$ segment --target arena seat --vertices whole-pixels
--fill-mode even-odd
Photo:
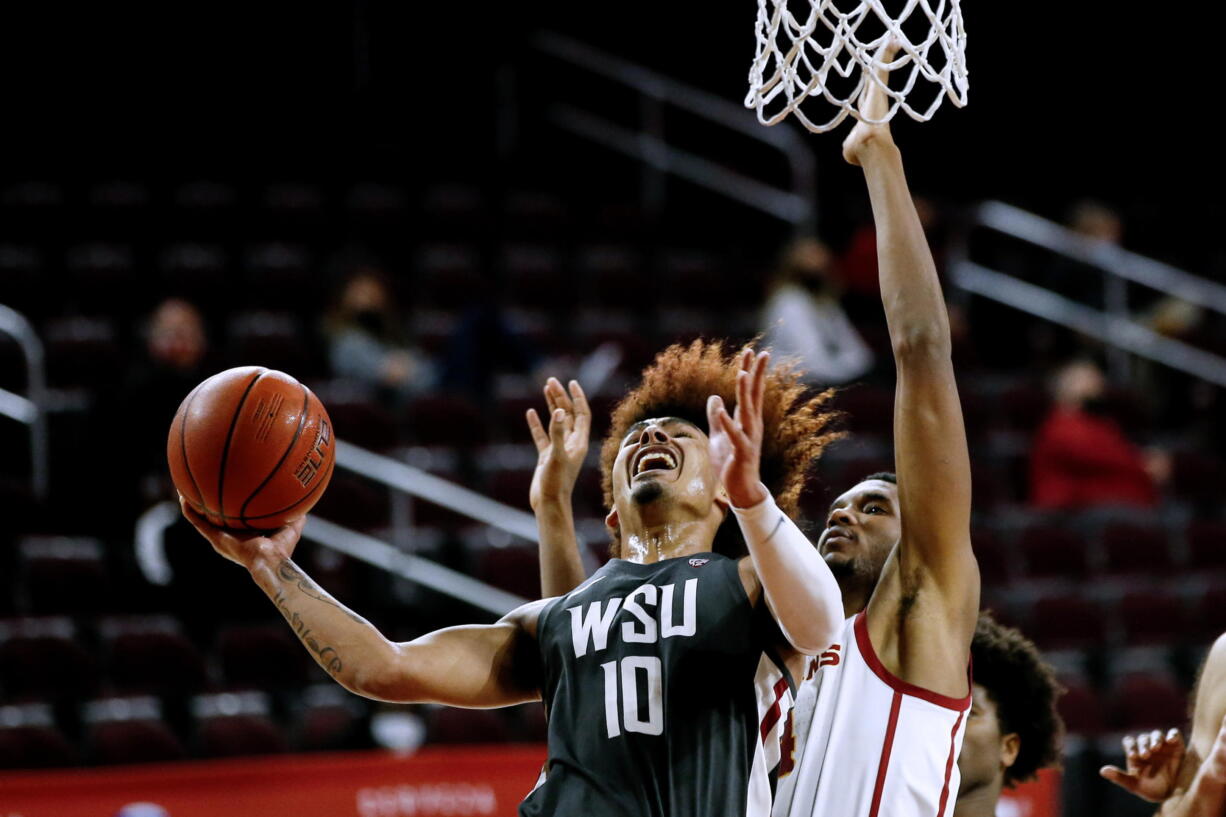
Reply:
[[[1163,673],[1144,673],[1136,672],[1127,674],[1117,680],[1109,694],[1109,702],[1113,727],[1128,732],[1135,732],[1148,729],[1165,729],[1184,724],[1187,718],[1187,696],[1171,676]]]
[[[313,345],[309,342],[299,319],[292,313],[281,311],[272,312],[255,310],[232,315],[227,328],[227,353],[232,361],[259,361],[259,365],[284,371],[299,379],[305,380],[317,375],[322,370],[322,361]]]
[[[284,731],[270,716],[267,695],[256,692],[235,693],[199,696],[193,700],[192,708],[196,719],[195,742],[198,754],[207,758],[221,758],[285,753],[289,750],[289,742]]]
[[[1214,572],[1218,573],[1226,572],[1226,522],[1211,520],[1192,520],[1184,530],[1184,539],[1187,555],[1186,569],[1197,573]]]
[[[187,752],[181,741],[161,719],[161,706],[155,698],[105,698],[85,703],[84,719],[88,726],[86,740],[87,752],[92,762],[101,765],[172,761],[184,758]]]
[[[297,748],[308,751],[333,751],[366,747],[371,742],[366,722],[366,706],[363,700],[351,694],[334,684],[308,687],[304,692],[302,700],[302,710],[296,725],[294,744]]]
[[[1008,584],[1011,578],[1016,573],[1016,558],[1009,547],[991,528],[977,527],[971,530],[971,540],[978,565],[982,584],[986,586],[1000,586]]]
[[[47,377],[49,385],[68,388],[73,387],[101,388],[121,380],[123,375],[122,349],[113,322],[109,319],[75,316],[48,321],[42,332],[46,351]]]
[[[18,546],[20,564],[19,593],[25,602],[26,612],[31,615],[94,615],[108,611],[115,601],[111,595],[111,585],[103,558],[103,547],[100,540],[88,538],[30,536],[23,539]]]
[[[480,409],[469,400],[461,396],[439,393],[419,396],[412,400],[405,412],[413,438],[424,444],[448,446],[465,449],[482,444],[487,438],[484,417]]]
[[[1103,645],[1106,631],[1104,611],[1099,604],[1081,595],[1071,593],[1044,596],[1035,600],[1023,617],[1026,622],[1022,629],[1041,649],[1097,647]]]
[[[1184,599],[1176,594],[1159,590],[1134,590],[1127,593],[1121,598],[1117,607],[1116,616],[1123,631],[1126,642],[1131,645],[1168,645],[1180,643],[1186,640],[1191,632]]]
[[[168,615],[152,616],[130,616],[106,618],[99,621],[98,629],[102,640],[110,684],[119,692],[170,695],[184,695],[202,690],[207,684],[207,672],[204,658],[194,643],[183,634],[178,621]]]
[[[458,244],[431,244],[420,247],[416,252],[413,266],[416,272],[416,285],[414,295],[414,302],[440,309],[459,311],[471,303],[477,294],[491,294],[491,281],[483,273],[481,260],[477,252],[469,246]]]
[[[241,284],[244,289],[244,300],[247,305],[269,310],[290,311],[299,314],[312,314],[322,310],[327,293],[320,283],[314,255],[306,245],[281,241],[266,241],[249,246],[243,254]]]
[[[541,190],[521,190],[509,190],[505,196],[503,210],[507,234],[532,239],[555,239],[568,234],[572,219],[568,204],[552,192]]]
[[[432,712],[428,720],[427,744],[473,744],[506,743],[512,738],[505,717],[495,710],[463,709],[448,707],[442,707]]]
[[[79,754],[70,740],[54,726],[0,726],[0,769],[38,769],[76,766],[79,762]]]
[[[607,244],[582,247],[576,251],[575,264],[577,274],[575,283],[581,287],[584,303],[588,305],[616,309],[642,309],[645,300],[650,304],[655,298],[647,295],[660,287],[661,283],[646,269],[641,253],[630,247],[622,245]]]
[[[45,260],[43,252],[39,248],[26,244],[5,243],[0,245],[0,302],[35,319],[43,315],[53,297],[54,287],[45,272]]]
[[[306,680],[306,664],[309,658],[302,646],[282,621],[268,624],[234,625],[223,629],[217,634],[216,649],[225,681],[233,687],[275,688],[279,689],[297,687]]]
[[[78,641],[76,628],[69,619],[60,617],[22,618],[0,621],[0,685],[7,700],[61,698],[80,698],[92,693],[98,686],[99,672],[97,659]]]
[[[1017,545],[1023,559],[1027,576],[1042,578],[1080,579],[1086,577],[1088,568],[1086,536],[1056,523],[1039,520],[1026,525],[1019,535]]]
[[[576,295],[575,289],[570,283],[570,277],[557,248],[553,246],[537,244],[510,244],[503,247],[500,254],[499,267],[509,302],[519,306],[536,309],[563,310],[573,305]]]
[[[1140,576],[1161,577],[1169,574],[1175,565],[1167,531],[1157,523],[1147,524],[1123,522],[1112,522],[1104,527],[1101,536],[1101,544],[1105,560],[1103,567],[1107,574],[1121,576]]]
[[[1058,678],[1065,691],[1056,701],[1060,715],[1064,721],[1067,732],[1084,736],[1096,736],[1106,730],[1107,720],[1107,713],[1103,697],[1084,676],[1063,674]]]
[[[527,599],[539,599],[541,594],[539,556],[535,545],[527,546],[518,543],[504,547],[486,547],[480,550],[477,557],[478,565],[476,573],[478,578],[494,586]]]

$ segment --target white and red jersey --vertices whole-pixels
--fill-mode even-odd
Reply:
[[[809,675],[799,686],[793,714],[791,741],[786,734],[773,817],[948,817],[952,815],[960,780],[957,764],[971,702],[970,694],[959,700],[911,685],[891,674],[879,660],[870,641],[864,612],[845,621],[840,641],[812,661]]]

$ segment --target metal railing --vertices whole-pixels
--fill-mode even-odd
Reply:
[[[303,537],[404,578],[501,616],[528,601],[376,538],[312,515],[303,532]],[[428,501],[528,541],[537,541],[537,527],[533,516],[415,467],[341,441],[337,446],[337,466],[384,485],[393,490]],[[163,586],[172,580],[172,572],[164,550],[165,531],[180,518],[178,506],[172,502],[162,502],[148,509],[137,522],[135,541],[137,561],[146,579]],[[405,542],[411,547],[411,529]]]
[[[33,327],[23,315],[7,306],[0,305],[0,332],[11,336],[18,344],[25,362],[27,391],[26,397],[0,387],[0,414],[24,424],[29,428],[31,456],[31,485],[34,495],[41,500],[46,498],[49,485],[49,445],[45,407],[47,398],[44,349],[41,341]]]
[[[1081,235],[1061,225],[1002,202],[988,200],[969,212],[968,234],[951,249],[948,266],[952,283],[961,289],[998,302],[1097,339],[1110,347],[1110,362],[1113,375],[1124,380],[1128,369],[1128,353],[1226,387],[1226,359],[1157,332],[1132,317],[1127,304],[1127,284],[1135,283],[1226,315],[1226,287],[1153,259]],[[966,240],[970,232],[982,227],[1035,245],[1053,253],[1103,271],[1104,309],[1089,306],[1040,286],[970,260]]]
[[[816,223],[815,163],[812,151],[800,132],[788,124],[764,128],[746,108],[555,32],[541,32],[533,42],[542,53],[636,91],[640,99],[640,121],[634,126],[621,126],[593,112],[557,102],[550,107],[548,119],[562,129],[642,162],[656,174],[671,174],[790,223],[800,231],[812,231]],[[663,133],[663,110],[667,104],[767,145],[782,155],[789,168],[791,187],[776,186],[745,175],[718,162],[669,143]],[[652,207],[663,201],[663,187],[658,180],[644,184],[644,194]]]

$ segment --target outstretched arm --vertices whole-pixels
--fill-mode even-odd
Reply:
[[[356,694],[375,699],[398,702],[425,702],[467,707],[496,707],[539,699],[538,662],[535,656],[535,620],[543,601],[523,606],[493,625],[446,628],[406,643],[392,643],[367,621],[346,608],[307,577],[290,558],[306,520],[300,519],[268,537],[236,534],[213,526],[181,501],[184,515],[221,555],[247,568],[256,582],[277,607],[316,662],[338,682]]]
[[[737,402],[734,415],[729,415],[720,397],[711,395],[707,405],[712,462],[720,476],[751,555],[742,562],[741,577],[752,600],[761,592],[788,642],[800,653],[811,655],[821,653],[835,640],[843,620],[842,594],[828,566],[797,526],[777,508],[759,476],[763,431],[762,404],[769,353],[754,354],[747,349],[742,355],[737,384]]]
[[[880,286],[897,369],[894,433],[902,531],[899,559],[904,576],[926,575],[939,588],[949,610],[966,621],[968,638],[974,626],[979,600],[979,578],[970,540],[971,478],[966,436],[951,358],[951,339],[948,316],[934,262],[908,187],[899,151],[893,141],[888,124],[871,125],[859,121],[844,143],[844,158],[864,169],[877,231]],[[862,103],[862,113],[880,119],[889,101],[878,86],[870,84]],[[893,58],[892,50],[881,56],[885,62]]]
[[[586,578],[579,552],[572,507],[573,489],[587,453],[591,418],[591,412],[581,385],[572,379],[569,395],[557,379],[550,377],[543,389],[550,412],[548,434],[535,409],[528,409],[526,417],[539,456],[530,491],[530,503],[537,521],[542,594],[545,598],[563,595],[581,584]]]

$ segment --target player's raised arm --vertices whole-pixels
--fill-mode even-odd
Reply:
[[[568,393],[557,379],[550,377],[544,388],[544,395],[550,411],[549,427],[546,431],[535,409],[528,409],[526,419],[539,454],[530,491],[530,503],[537,521],[542,595],[548,597],[563,595],[581,584],[586,577],[579,553],[572,508],[573,489],[587,453],[591,421],[591,413],[585,394],[577,381],[571,380]]]
[[[902,531],[899,558],[904,577],[923,570],[966,624],[968,641],[979,603],[978,571],[970,543],[971,477],[966,435],[951,359],[951,337],[948,316],[934,262],[906,181],[902,161],[887,124],[874,125],[858,122],[843,144],[845,159],[864,170],[876,226],[880,285],[897,371],[894,430]],[[863,114],[880,119],[887,109],[888,97],[871,82],[860,105]],[[880,55],[888,63],[893,51]]]
[[[385,638],[374,626],[339,603],[302,572],[290,559],[306,520],[300,519],[269,536],[238,535],[213,526],[181,501],[184,515],[221,555],[245,567],[276,606],[315,661],[339,683],[360,696],[395,702],[427,702],[469,707],[495,707],[539,699],[539,661],[535,647],[535,620],[543,601],[525,605],[493,625],[457,627],[437,631],[410,642],[394,643]]]
[[[753,599],[759,584],[774,617],[793,648],[804,654],[819,654],[835,640],[843,620],[842,594],[836,581],[825,561],[792,520],[779,510],[759,476],[763,434],[763,399],[769,354],[744,351],[737,381],[737,404],[731,416],[718,396],[708,398],[708,423],[712,463],[719,474],[751,555],[743,563],[742,576]]]

